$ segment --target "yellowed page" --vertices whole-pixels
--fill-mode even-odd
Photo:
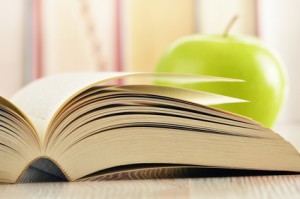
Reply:
[[[32,122],[26,114],[15,105],[11,102],[3,97],[0,96],[0,107],[1,105],[9,107],[11,109],[21,116],[21,117],[25,119],[27,123],[31,126],[32,129],[36,130],[35,127]]]
[[[39,137],[35,131],[28,117],[22,111],[9,101],[4,98],[0,96],[0,183],[11,183],[15,182],[18,177],[22,172],[28,163],[30,161],[40,154],[41,150],[39,141]]]
[[[236,98],[229,97],[211,93],[189,89],[180,88],[176,88],[164,86],[144,85],[135,85],[131,86],[122,86],[121,90],[126,90],[133,91],[137,93],[144,93],[158,95],[164,96],[166,95],[169,97],[187,101],[208,106],[213,105],[228,103],[233,103],[248,102],[248,101]]]
[[[36,127],[42,141],[44,140],[49,124],[51,124],[51,120],[55,118],[55,114],[72,98],[83,91],[95,85],[121,78],[129,78],[138,77],[142,78],[151,77],[155,77],[155,80],[162,78],[171,82],[187,83],[198,82],[224,81],[235,82],[240,80],[216,77],[202,76],[182,74],[145,73],[125,73],[127,72],[119,73],[101,73],[86,72],[82,73],[69,73],[52,76],[38,80],[30,84],[17,93],[11,100],[26,113]]]

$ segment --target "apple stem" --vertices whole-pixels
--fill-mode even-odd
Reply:
[[[227,37],[230,30],[236,21],[239,17],[237,14],[233,16],[227,25],[224,31],[223,36],[226,37]]]

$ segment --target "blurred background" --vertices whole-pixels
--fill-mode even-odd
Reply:
[[[75,71],[153,71],[160,56],[170,43],[183,36],[198,33],[219,34],[223,33],[225,26],[234,15],[239,14],[239,19],[231,30],[231,34],[241,34],[257,36],[276,49],[283,58],[289,74],[289,97],[280,118],[279,123],[300,123],[300,109],[298,103],[300,99],[299,89],[300,61],[300,14],[299,10],[300,4],[299,0],[163,0],[142,1],[138,0],[6,0],[0,0],[0,95],[9,98],[22,86],[40,77],[62,72]]]

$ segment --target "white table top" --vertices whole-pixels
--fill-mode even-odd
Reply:
[[[282,198],[286,199],[295,198],[300,198],[300,175],[291,176],[288,175],[284,176],[269,176],[247,177],[204,178],[190,179],[150,180],[112,181],[61,183],[42,183],[30,184],[0,185],[0,198],[15,199],[13,198],[35,199],[46,198],[65,199],[90,198],[88,199],[99,198],[159,198],[246,198]]]

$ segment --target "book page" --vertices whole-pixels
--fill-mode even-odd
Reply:
[[[124,90],[132,91],[138,93],[144,93],[157,95],[166,96],[173,98],[175,98],[186,101],[208,106],[213,105],[228,103],[233,103],[248,102],[248,101],[236,98],[229,97],[221,95],[196,90],[180,88],[176,88],[163,86],[145,85],[136,85],[130,86],[122,86],[121,89]]]
[[[14,111],[21,117],[35,130],[36,130],[35,127],[31,121],[25,113],[23,112],[16,106],[11,102],[8,100],[0,96],[0,106],[5,106],[13,110]]]
[[[176,74],[152,73],[129,73],[123,72],[108,73],[80,72],[78,73],[69,73],[51,76],[38,80],[30,84],[18,92],[12,99],[12,100],[19,108],[25,112],[34,124],[40,136],[41,141],[44,141],[46,131],[51,121],[63,106],[70,100],[78,94],[93,86],[121,78],[127,78],[140,77],[142,82],[145,77],[155,77],[155,81],[161,77],[164,81],[182,83],[193,83],[218,81],[233,82],[240,82],[241,80],[217,77],[203,76],[192,75]]]

